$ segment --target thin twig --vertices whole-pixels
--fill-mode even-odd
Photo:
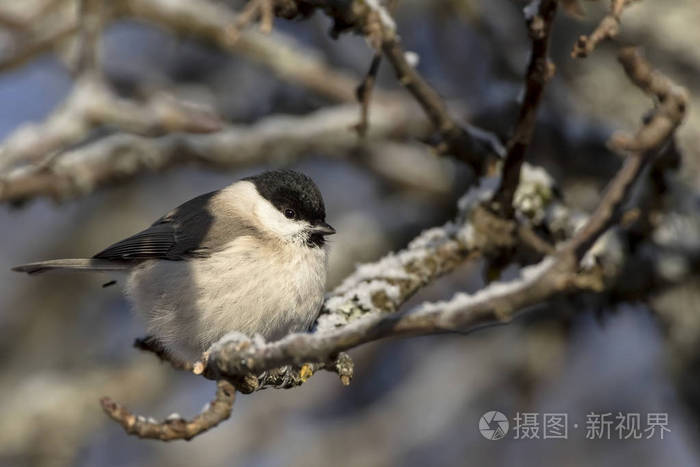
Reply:
[[[274,5],[273,0],[262,0],[260,8],[261,12],[260,29],[261,32],[268,34],[272,31],[273,27],[274,17]]]
[[[229,45],[235,44],[239,39],[244,29],[258,18],[260,18],[260,31],[268,35],[272,30],[274,18],[274,5],[273,0],[250,0],[237,16],[236,21],[230,26],[228,35]]]
[[[528,19],[528,27],[532,41],[532,50],[525,80],[525,94],[521,105],[515,130],[507,145],[508,151],[502,170],[502,176],[500,185],[494,197],[492,206],[495,211],[506,217],[511,217],[513,213],[513,198],[519,182],[521,168],[525,158],[526,152],[532,140],[535,126],[538,108],[546,85],[554,73],[554,65],[549,61],[548,52],[552,25],[556,14],[558,0],[542,0],[536,15]]]
[[[104,411],[122,426],[127,433],[141,438],[156,439],[163,441],[188,440],[216,426],[221,422],[229,418],[235,398],[235,387],[229,382],[221,379],[217,384],[216,396],[197,416],[190,420],[185,420],[175,413],[161,422],[132,414],[129,410],[107,397],[102,398],[100,402]]]
[[[11,70],[26,63],[40,54],[59,46],[67,39],[74,36],[79,30],[78,22],[75,16],[68,15],[63,12],[58,12],[50,15],[51,21],[44,18],[35,18],[36,25],[30,25],[13,33],[10,39],[15,46],[4,52],[0,65],[0,72]]]
[[[383,40],[382,49],[384,54],[392,65],[399,81],[414,97],[421,106],[440,135],[444,143],[441,152],[449,154],[471,166],[476,173],[480,174],[484,172],[489,157],[494,155],[490,145],[484,141],[480,141],[458,124],[450,114],[442,98],[418,72],[409,62],[397,36]]]
[[[608,186],[599,205],[584,228],[580,230],[570,242],[570,247],[579,258],[588,250],[598,236],[614,222],[616,214],[642,170],[674,134],[675,130],[683,121],[687,112],[688,96],[685,89],[676,85],[661,73],[653,69],[635,47],[621,48],[619,59],[631,81],[638,87],[657,100],[659,104],[654,110],[652,117],[646,121],[634,135],[614,134],[610,144],[613,148],[626,153],[626,159],[616,178]]]
[[[589,35],[581,35],[575,44],[571,54],[572,58],[584,58],[591,54],[599,43],[604,40],[616,37],[619,31],[622,13],[626,7],[639,0],[611,0],[610,12],[604,17],[593,32]]]
[[[78,10],[80,30],[79,43],[79,51],[76,63],[76,74],[95,73],[99,71],[99,44],[102,25],[102,14],[103,4],[102,0],[79,0],[79,8]]]
[[[326,12],[334,21],[334,34],[353,29],[364,36],[377,52],[381,51],[392,66],[399,81],[413,96],[425,112],[444,143],[439,148],[441,153],[447,153],[471,166],[475,173],[482,174],[493,157],[497,155],[489,138],[479,138],[478,134],[468,131],[450,114],[445,103],[439,94],[422,76],[408,60],[396,30],[396,26],[387,9],[378,2],[368,2],[356,0],[349,2],[343,2],[296,0],[276,0],[279,12],[288,11],[290,2],[297,5],[297,10],[306,12],[318,8]]]
[[[360,120],[354,127],[360,137],[365,137],[369,124],[369,109],[372,92],[380,66],[382,55],[376,52],[371,62],[369,69],[360,85],[358,86],[356,91],[358,100],[360,104]]]
[[[652,69],[636,48],[628,47],[620,50],[619,59],[631,80],[657,103],[656,108],[644,119],[644,123],[633,136],[619,132],[613,135],[611,142],[613,148],[621,151],[642,152],[652,150],[668,139],[682,121],[686,112],[689,99],[685,89],[676,85],[669,79],[661,73]]]
[[[173,359],[172,357],[158,340],[153,336],[145,336],[147,337],[134,339],[134,347],[140,350],[153,353],[160,360],[168,363],[174,368],[178,370],[189,371],[193,371],[193,366],[190,362],[178,361]]]
[[[277,32],[267,35],[246,29],[237,34],[232,31],[240,16],[221,3],[205,0],[170,0],[166,2],[159,0],[125,0],[119,4],[121,16],[152,22],[180,36],[204,40],[227,52],[236,54],[266,67],[282,79],[286,81],[299,84],[314,92],[335,102],[354,102],[355,96],[356,78],[329,66],[318,58],[318,54],[292,39]],[[287,10],[282,5],[274,10],[276,14],[284,14]]]

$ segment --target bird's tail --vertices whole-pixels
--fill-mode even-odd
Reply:
[[[113,261],[93,258],[94,259],[61,259],[49,260],[25,264],[13,267],[12,270],[18,272],[25,272],[29,274],[33,274],[40,273],[52,270],[98,271],[117,271],[129,269],[129,263],[121,263]]]

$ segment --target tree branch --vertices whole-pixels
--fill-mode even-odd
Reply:
[[[369,68],[363,80],[356,89],[357,99],[360,104],[360,119],[355,128],[359,136],[364,137],[369,126],[369,109],[372,93],[374,86],[381,62],[381,54],[376,53],[373,57]]]
[[[357,136],[348,129],[356,122],[356,107],[349,105],[320,110],[304,116],[273,115],[249,126],[229,125],[215,133],[196,135],[176,133],[155,138],[134,134],[115,134],[66,152],[49,163],[17,168],[0,177],[0,202],[20,202],[43,196],[61,200],[87,194],[102,186],[131,179],[135,176],[155,171],[162,171],[182,164],[193,163],[219,167],[242,167],[263,162],[276,164],[289,163],[312,154],[322,153],[331,156],[347,153],[358,146]],[[427,132],[427,123],[423,117],[400,105],[377,105],[373,110],[373,124],[367,136],[367,142],[393,138],[419,137]],[[22,138],[27,146],[20,146],[38,156],[46,151],[45,147],[52,139],[43,139],[54,133],[46,131],[27,131]],[[71,114],[65,114],[65,123],[73,125],[81,120],[69,118]],[[5,147],[17,147],[10,138]],[[370,157],[380,158],[381,154],[371,153]]]
[[[234,126],[219,137],[203,138],[174,135],[153,142],[134,135],[117,134],[72,150],[71,148],[84,141],[95,128],[107,125],[128,133],[151,136],[180,131],[209,132],[216,130],[221,124],[214,115],[184,107],[170,99],[151,99],[144,106],[117,96],[92,73],[86,73],[77,80],[73,91],[63,104],[42,124],[24,126],[9,136],[0,149],[0,200],[16,202],[44,195],[58,200],[86,193],[103,184],[129,179],[130,175],[145,170],[159,170],[188,160],[215,164],[230,165],[231,153],[221,156],[224,150],[219,143],[228,142],[232,138],[243,139]],[[212,41],[224,48],[265,64],[282,76],[334,99],[347,100],[344,96],[354,94],[354,79],[330,70],[309,51],[292,49],[278,37],[243,31],[240,38],[233,44],[228,41],[231,22],[236,17],[226,7],[206,1],[120,0],[103,16],[105,21],[128,16],[155,22],[176,32]],[[405,109],[392,133],[386,132],[382,120],[384,113],[381,109],[376,117],[381,129],[373,135],[426,135],[422,128],[417,134],[400,130],[398,125],[411,115],[411,121],[417,121],[412,102],[377,89],[373,98],[376,104],[390,107],[389,114],[399,107]],[[499,153],[501,149],[497,138],[489,133],[466,126],[456,130],[464,139],[462,149],[473,143],[485,154]],[[438,95],[426,83],[418,93],[433,92],[431,108],[439,108],[440,119],[450,121],[450,116]],[[309,9],[309,5],[287,9],[280,3],[274,8],[277,15],[291,17]],[[207,147],[213,145],[218,156],[209,156],[199,146]],[[350,148],[349,140],[341,136],[340,147]],[[57,21],[76,21],[59,14]],[[367,14],[376,20],[378,13],[371,9]],[[13,166],[28,163],[32,164],[12,171]],[[406,63],[409,73],[421,77]],[[185,155],[176,154],[182,145]],[[384,22],[391,26],[391,20],[384,18]],[[262,139],[259,144],[269,146]],[[406,60],[403,56],[394,60]]]
[[[580,36],[575,44],[571,54],[572,58],[584,58],[591,54],[599,43],[604,40],[616,37],[619,31],[622,13],[626,7],[639,0],[611,0],[610,12],[604,17],[592,33],[588,36],[584,35]]]
[[[614,222],[617,212],[645,166],[665,145],[685,118],[688,102],[687,90],[676,85],[661,73],[652,69],[648,62],[643,58],[636,48],[621,48],[619,59],[631,81],[649,95],[658,100],[659,104],[654,110],[652,115],[632,137],[620,133],[613,135],[610,144],[612,148],[626,153],[625,162],[615,178],[607,187],[602,199],[586,226],[577,233],[570,243],[570,247],[579,258],[588,250],[598,236]]]
[[[528,148],[532,139],[536,122],[537,111],[546,85],[553,75],[556,67],[549,61],[548,52],[551,30],[555,15],[557,10],[558,0],[541,0],[536,15],[526,18],[529,32],[532,42],[532,50],[525,80],[525,94],[521,105],[515,130],[507,145],[508,152],[503,165],[501,183],[493,199],[492,206],[495,211],[506,217],[511,217],[513,213],[513,198],[519,182],[521,169]]]
[[[169,363],[175,369],[185,371],[193,371],[193,366],[191,363],[174,360],[158,340],[153,336],[145,336],[147,337],[134,339],[134,347],[143,351],[152,353],[161,361]]]
[[[441,97],[409,62],[403,49],[394,22],[386,8],[376,1],[353,0],[349,2],[336,2],[321,0],[276,0],[276,13],[281,16],[292,17],[299,15],[306,15],[314,9],[322,9],[335,22],[332,34],[337,35],[345,31],[351,30],[363,35],[377,52],[382,52],[392,66],[400,83],[405,86],[422,108],[445,143],[439,147],[440,152],[447,153],[468,164],[478,175],[483,173],[490,158],[498,155],[488,138],[479,138],[478,133],[471,132],[452,117]]]
[[[8,136],[0,148],[0,170],[4,171],[19,163],[35,162],[42,158],[51,157],[57,152],[63,151],[85,139],[93,129],[103,126],[114,126],[125,132],[153,136],[179,131],[197,133],[205,133],[217,131],[221,126],[220,119],[212,112],[183,102],[179,102],[163,93],[154,94],[145,102],[139,103],[132,100],[119,97],[95,73],[87,73],[79,78],[74,87],[72,92],[60,107],[53,112],[43,123],[24,125]]]
[[[14,17],[6,14],[2,16],[12,23],[10,41],[13,46],[7,48],[0,63],[0,73],[22,65],[45,51],[53,49],[68,38],[73,36],[80,29],[73,2],[67,2],[63,0],[48,0],[43,6],[33,11],[29,11],[21,17]]]
[[[193,37],[210,42],[225,51],[240,55],[271,70],[284,80],[299,84],[335,102],[354,102],[356,78],[331,68],[327,65],[311,50],[306,50],[292,39],[276,33],[266,35],[250,30],[240,31],[236,29],[237,15],[223,4],[202,0],[120,0],[119,13],[123,16],[135,18],[155,23],[179,35]],[[282,14],[283,10],[278,9],[277,13]]]
[[[235,398],[235,387],[226,380],[219,380],[217,384],[216,396],[210,403],[206,405],[202,412],[191,420],[185,420],[175,413],[161,422],[135,415],[119,404],[106,397],[102,398],[100,402],[104,411],[114,420],[120,424],[128,434],[143,438],[170,441],[183,439],[188,440],[216,426],[230,416]]]
[[[102,15],[102,0],[78,0],[80,32],[79,39],[79,50],[76,68],[77,74],[94,73],[99,72],[99,45],[101,29]]]

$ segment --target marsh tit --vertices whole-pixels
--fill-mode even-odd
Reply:
[[[191,363],[226,333],[236,331],[252,336],[257,333],[269,340],[279,339],[288,333],[307,330],[318,314],[324,297],[327,267],[327,247],[325,237],[336,232],[325,220],[325,207],[320,191],[308,176],[289,170],[267,172],[240,180],[223,189],[199,196],[181,205],[158,220],[148,228],[111,246],[89,259],[57,259],[16,266],[13,270],[30,274],[59,269],[94,271],[124,271],[128,273],[126,292],[136,312],[144,319],[148,331],[171,357]]]

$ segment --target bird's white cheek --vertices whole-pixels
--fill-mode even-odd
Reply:
[[[308,227],[308,223],[295,221],[288,219],[268,201],[262,198],[255,204],[254,212],[264,230],[269,231],[281,237],[287,238],[297,236]]]

